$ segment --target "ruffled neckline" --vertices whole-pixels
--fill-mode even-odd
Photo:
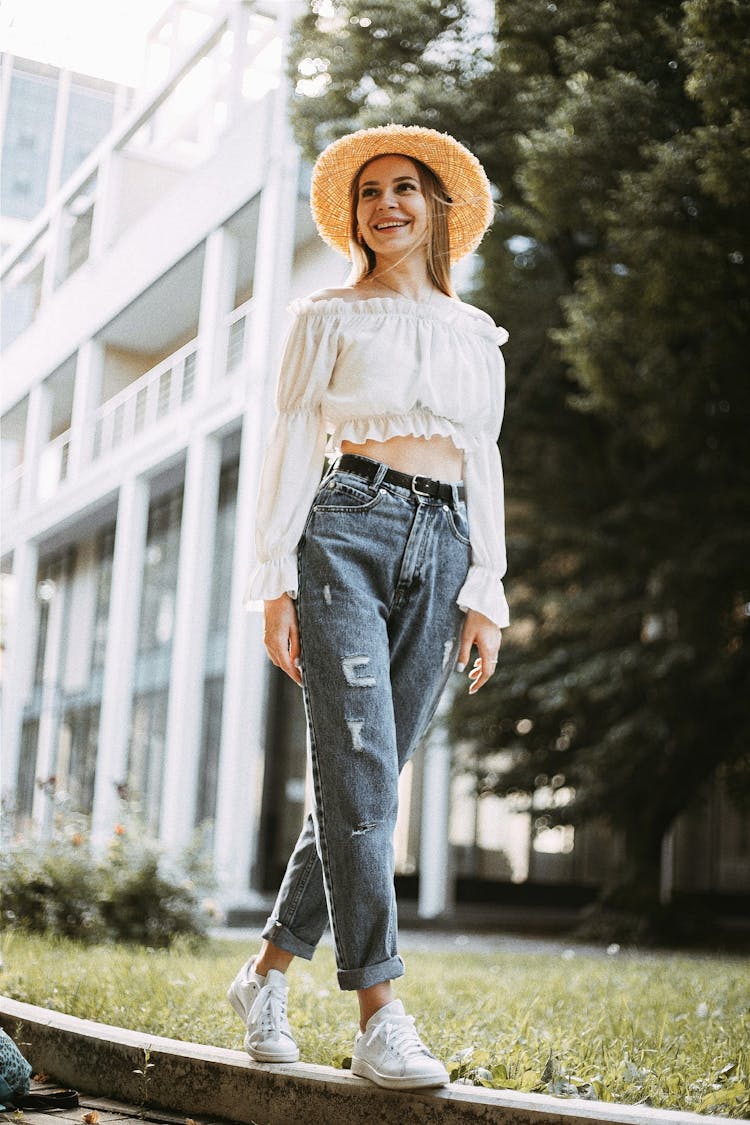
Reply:
[[[450,316],[446,316],[447,308],[446,304],[432,305],[428,302],[417,302],[404,296],[360,298],[350,301],[340,296],[315,300],[310,297],[297,298],[289,306],[289,312],[293,315],[335,316],[342,320],[351,320],[364,316],[404,316],[417,320],[427,320],[439,325],[463,328],[462,320],[466,323],[466,327],[485,335],[498,345],[504,344],[508,338],[507,329],[497,325],[489,314],[480,309],[457,300]]]

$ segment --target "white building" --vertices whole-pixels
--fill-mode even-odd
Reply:
[[[91,817],[95,835],[107,839],[122,815],[122,798],[137,801],[150,828],[170,846],[187,845],[196,826],[206,824],[225,904],[240,906],[276,886],[299,829],[306,798],[304,721],[299,690],[264,657],[260,617],[239,608],[253,555],[255,495],[289,299],[344,278],[345,266],[316,236],[307,204],[306,175],[288,128],[283,56],[293,5],[285,0],[230,0],[217,10],[178,0],[153,30],[154,76],[147,90],[117,96],[112,129],[63,183],[64,126],[59,105],[52,127],[54,162],[41,211],[16,224],[0,265],[7,322],[2,358],[3,703],[2,795],[13,823],[49,829],[56,799]],[[459,870],[486,880],[599,881],[617,857],[592,831],[553,830],[532,840],[529,811],[514,812],[496,798],[478,801],[467,778],[449,779],[449,748],[438,740],[405,774],[396,852],[401,873],[419,872],[422,913],[437,914],[446,906],[451,792],[451,841]]]
[[[6,54],[2,56],[0,79],[0,129],[2,158],[0,162],[0,242],[3,254],[16,239],[23,238],[25,227],[54,196],[62,185],[106,134],[128,106],[132,93],[130,88],[25,58]],[[6,347],[14,334],[10,306],[4,306],[3,342]]]
[[[272,676],[259,640],[259,618],[240,611],[243,586],[252,560],[254,495],[288,299],[331,276],[331,259],[315,235],[300,188],[299,158],[287,128],[282,56],[290,5],[234,2],[206,20],[203,30],[182,53],[177,43],[163,80],[135,101],[7,252],[2,263],[5,302],[16,320],[2,357],[3,547],[8,656],[3,673],[3,792],[21,818],[43,823],[51,814],[50,790],[66,794],[70,806],[92,814],[95,832],[107,836],[119,818],[121,793],[137,796],[150,825],[169,845],[187,843],[197,823],[213,821],[215,858],[226,890],[237,895],[272,878],[259,871],[273,836],[275,865],[296,833],[304,792],[304,740],[297,729],[273,734],[285,751],[264,769],[270,715],[300,720],[296,693]],[[175,41],[179,4],[156,30],[156,42]]]

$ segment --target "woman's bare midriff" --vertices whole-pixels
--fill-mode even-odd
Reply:
[[[393,469],[412,475],[418,475],[452,483],[461,481],[463,471],[463,453],[449,437],[435,436],[429,438],[406,435],[391,438],[384,442],[369,440],[359,445],[345,440],[341,444],[341,452],[361,455],[386,464]]]

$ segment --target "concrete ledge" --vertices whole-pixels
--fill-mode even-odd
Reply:
[[[455,1084],[431,1093],[398,1093],[381,1090],[343,1070],[306,1064],[268,1066],[253,1063],[241,1052],[179,1041],[100,1024],[0,997],[0,1023],[16,1040],[36,1071],[90,1094],[124,1100],[136,1106],[167,1109],[194,1118],[222,1118],[245,1125],[455,1125],[471,1122],[504,1125],[726,1125],[727,1118],[521,1093],[505,1090],[489,1090]],[[147,1080],[135,1071],[143,1071],[148,1060]]]

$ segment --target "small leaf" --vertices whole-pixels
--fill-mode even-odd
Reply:
[[[83,1114],[81,1120],[88,1125],[98,1125],[100,1118],[99,1112],[96,1110],[90,1110]]]
[[[551,1053],[546,1063],[541,1077],[543,1082],[550,1082],[557,1072],[554,1057]]]

